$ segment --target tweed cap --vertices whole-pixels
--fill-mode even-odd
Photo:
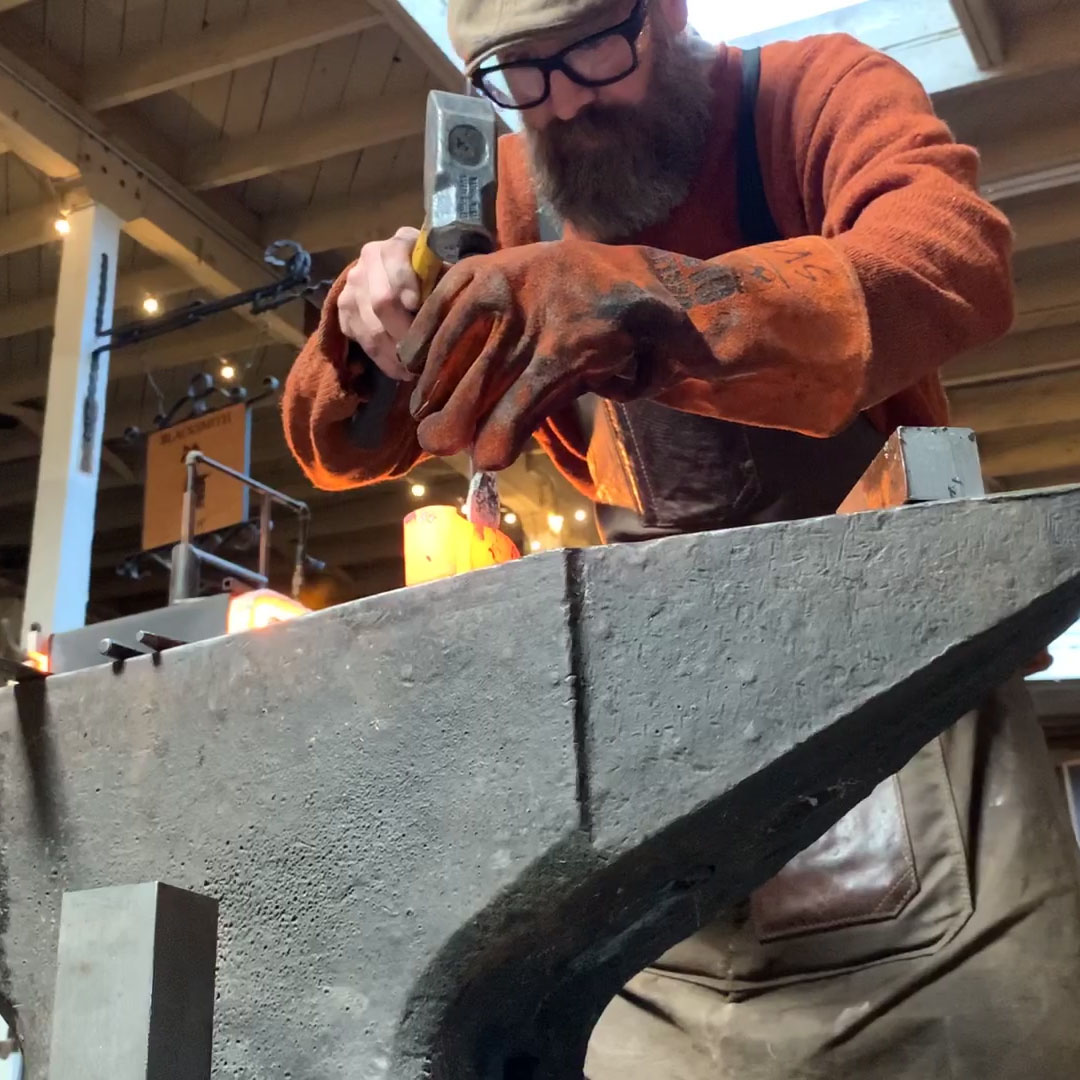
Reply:
[[[497,52],[537,37],[588,25],[596,21],[598,15],[619,7],[611,0],[448,0],[448,19],[451,42],[470,72]]]

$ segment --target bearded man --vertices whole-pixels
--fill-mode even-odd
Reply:
[[[477,468],[504,468],[534,435],[563,473],[594,502],[603,539],[625,541],[833,512],[896,425],[942,425],[948,412],[937,369],[952,356],[1004,333],[1012,320],[1008,222],[976,193],[976,152],[953,141],[917,81],[897,63],[844,35],[771,45],[759,53],[704,46],[687,32],[686,0],[449,0],[451,36],[478,90],[522,115],[525,131],[500,142],[499,250],[452,267],[423,308],[410,260],[416,229],[367,246],[330,293],[320,327],[292,369],[283,405],[291,450],[317,487],[344,488],[404,474],[425,455],[471,451]],[[1080,907],[1074,846],[1063,825],[1041,736],[1021,688],[1015,682],[924,750],[776,878],[633,979],[596,1026],[585,1070],[592,1080],[763,1080],[870,1077],[1064,1080],[1077,1074],[1075,1005],[1080,998]],[[361,450],[349,436],[374,387],[398,381],[383,443]]]

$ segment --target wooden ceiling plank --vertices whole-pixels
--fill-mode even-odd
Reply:
[[[987,476],[1006,477],[1030,474],[1059,469],[1080,468],[1080,424],[1074,422],[1005,431],[979,436],[978,442],[983,470]]]
[[[998,432],[1018,428],[1073,422],[1080,431],[1080,368],[975,386],[950,389],[951,421],[958,426],[972,428],[978,433]]]
[[[310,251],[317,252],[345,248],[357,251],[365,243],[392,235],[403,224],[419,225],[423,216],[422,197],[419,191],[402,191],[399,184],[398,190],[380,189],[363,196],[358,194],[274,217],[267,222],[264,238],[266,242],[285,237],[294,240]]]
[[[54,224],[57,217],[57,208],[51,205],[43,205],[14,213],[0,219],[0,256],[16,253],[59,240]]]
[[[208,25],[199,36],[188,41],[122,55],[122,61],[89,71],[81,100],[91,109],[100,110],[131,102],[306,48],[379,25],[384,17],[360,0],[320,0],[306,4],[300,18],[295,8],[286,8],[275,15]]]
[[[1013,333],[998,341],[966,353],[947,364],[943,370],[946,387],[959,387],[1080,367],[1080,323],[1023,334]]]
[[[194,190],[204,190],[236,183],[394,141],[423,132],[426,112],[426,93],[395,100],[382,99],[354,104],[346,109],[336,109],[324,115],[304,118],[284,127],[265,130],[248,137],[212,143],[196,148],[189,157],[185,172],[185,183]]]

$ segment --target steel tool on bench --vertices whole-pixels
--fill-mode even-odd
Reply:
[[[215,1002],[212,1076],[318,1079],[337,1074],[384,1080],[580,1080],[586,1042],[598,1014],[627,977],[763,882],[1080,615],[1080,487],[942,502],[547,555],[330,609],[265,631],[179,648],[111,670],[98,667],[0,692],[0,777],[5,918],[0,937],[19,1034],[36,1074],[58,1080],[145,1076],[145,1047],[168,1034],[181,1006]],[[187,982],[156,985],[116,1019],[115,966],[65,951],[64,930],[87,904],[60,902],[65,893],[158,880],[220,900],[217,964],[203,963]],[[164,894],[148,890],[122,897],[146,915],[123,923],[123,956],[147,958],[177,939],[152,933]],[[49,1067],[51,1032],[79,1042],[63,1059],[79,1064],[62,1075]],[[912,439],[891,444],[905,466],[918,456]],[[101,986],[73,996],[72,972]],[[923,485],[903,480],[905,497],[934,497]],[[130,1039],[89,1043],[91,1035],[123,1030]],[[179,933],[194,901],[180,897]]]

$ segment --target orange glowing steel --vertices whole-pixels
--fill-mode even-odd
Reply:
[[[27,664],[41,672],[47,674],[50,672],[50,663],[48,654],[43,652],[31,650],[27,654]]]
[[[229,602],[227,621],[227,633],[231,634],[253,629],[260,629],[275,623],[283,622],[307,613],[308,609],[296,601],[270,590],[254,590],[234,597]]]
[[[457,508],[452,506],[427,506],[407,515],[404,520],[405,585],[416,585],[520,558],[520,553],[510,538],[499,530],[475,527],[461,516]]]

